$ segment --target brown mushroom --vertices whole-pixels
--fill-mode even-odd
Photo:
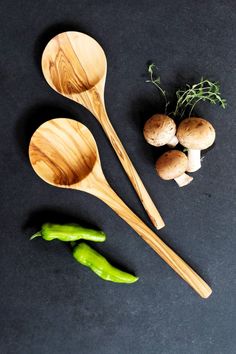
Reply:
[[[193,177],[188,176],[185,172],[187,168],[188,164],[188,160],[186,155],[182,152],[177,150],[171,150],[167,152],[166,152],[162,155],[159,158],[156,162],[156,170],[158,174],[162,179],[166,180],[170,180],[174,179],[179,186],[180,187],[182,187],[190,183],[193,179]]]
[[[204,119],[196,117],[192,117],[183,120],[180,124],[177,131],[177,136],[180,143],[182,145],[188,149],[188,165],[187,172],[194,172],[201,168],[201,150],[207,149],[209,147],[214,143],[216,134],[215,135],[215,130],[213,126],[209,122]]]
[[[175,147],[178,143],[178,141],[175,135],[176,133],[176,125],[173,119],[166,115],[159,114],[155,114],[150,118],[147,121],[144,126],[144,131],[143,129],[144,136],[147,142],[152,145],[159,147],[160,146],[166,145],[166,144],[171,147]]]

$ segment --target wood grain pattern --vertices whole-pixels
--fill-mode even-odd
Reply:
[[[100,45],[91,37],[82,33],[76,32],[65,32],[56,36],[49,42],[44,51],[42,57],[42,69],[46,80],[53,89],[64,96],[71,99],[87,108],[95,116],[102,126],[116,153],[121,163],[136,191],[145,209],[157,230],[165,226],[164,222],[146,189],[116,133],[111,124],[107,115],[104,100],[104,91],[107,68],[106,56]]]
[[[62,118],[58,118],[47,122],[40,126],[31,138],[29,149],[29,155],[32,166],[36,173],[46,182],[58,187],[69,188],[83,191],[91,194],[101,199],[109,206],[138,233],[149,246],[173,269],[203,298],[207,298],[212,292],[209,286],[172,250],[149,228],[143,222],[138,216],[133,213],[112,189],[105,178],[102,170],[98,151],[96,143],[90,131],[82,124],[70,119]]]

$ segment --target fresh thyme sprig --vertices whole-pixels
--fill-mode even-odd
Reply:
[[[212,104],[219,104],[223,108],[225,108],[227,103],[225,99],[221,98],[220,87],[219,82],[212,82],[202,77],[199,83],[195,84],[191,86],[187,84],[186,89],[182,90],[177,90],[176,94],[177,100],[175,111],[173,112],[173,116],[182,118],[188,108],[190,108],[189,112],[189,116],[191,116],[193,110],[197,103],[201,101],[207,101]]]
[[[225,108],[227,104],[226,100],[221,97],[220,86],[219,82],[213,82],[209,80],[202,77],[199,83],[194,84],[191,86],[188,84],[186,84],[186,88],[182,90],[180,89],[176,91],[177,103],[174,111],[168,114],[176,118],[182,118],[186,114],[186,110],[189,109],[189,115],[190,117],[197,103],[201,101],[207,101],[212,104],[219,104],[223,108]],[[166,91],[162,89],[161,84],[160,76],[157,75],[158,67],[153,63],[148,66],[148,72],[151,78],[145,82],[151,83],[157,88],[163,97],[165,101],[165,114],[167,114],[167,108],[170,103],[167,98]]]
[[[165,101],[165,114],[167,114],[167,108],[169,104],[169,102],[167,98],[165,90],[164,91],[161,87],[161,83],[160,76],[157,76],[157,71],[158,69],[154,63],[153,63],[148,66],[148,72],[150,75],[150,80],[146,80],[146,82],[151,83],[159,90]]]

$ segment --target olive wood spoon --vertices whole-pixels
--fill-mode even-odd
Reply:
[[[45,79],[52,88],[60,94],[84,106],[95,116],[102,126],[138,195],[148,215],[156,228],[159,229],[165,226],[164,222],[159,213],[128,156],[111,123],[106,112],[104,97],[104,92],[107,68],[107,63],[105,54],[101,46],[91,37],[85,34],[78,32],[65,32],[59,34],[49,41],[42,55],[42,68]]]
[[[52,185],[58,187],[75,189],[89,193],[104,201],[110,207],[136,231],[151,248],[167,263],[203,298],[207,298],[212,292],[209,286],[173,251],[147,226],[143,222],[139,217],[135,215],[111,188],[108,183],[103,173],[96,143],[91,133],[87,127],[80,123],[74,120],[63,118],[58,118],[46,122],[40,126],[32,136],[29,147],[29,156],[32,166],[35,171],[43,180]]]

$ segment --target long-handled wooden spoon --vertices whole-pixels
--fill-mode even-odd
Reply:
[[[109,206],[135,230],[160,256],[166,262],[203,298],[207,298],[212,292],[209,286],[173,251],[150,229],[146,226],[140,218],[134,214],[112,189],[109,185],[102,171],[99,155],[96,143],[91,133],[86,126],[74,120],[63,118],[58,118],[49,121],[41,125],[32,136],[29,148],[29,155],[32,166],[35,171],[44,181],[57,187],[68,188],[79,190],[89,193],[101,199]]]
[[[87,35],[79,32],[64,32],[51,39],[44,51],[42,57],[42,68],[44,76],[49,85],[59,93],[84,106],[95,116],[102,126],[112,145],[120,161],[136,191],[145,209],[157,230],[165,226],[164,222],[149,195],[139,176],[125,150],[110,122],[106,112],[104,100],[104,91],[107,68],[107,63],[105,54],[102,48],[94,39]]]

